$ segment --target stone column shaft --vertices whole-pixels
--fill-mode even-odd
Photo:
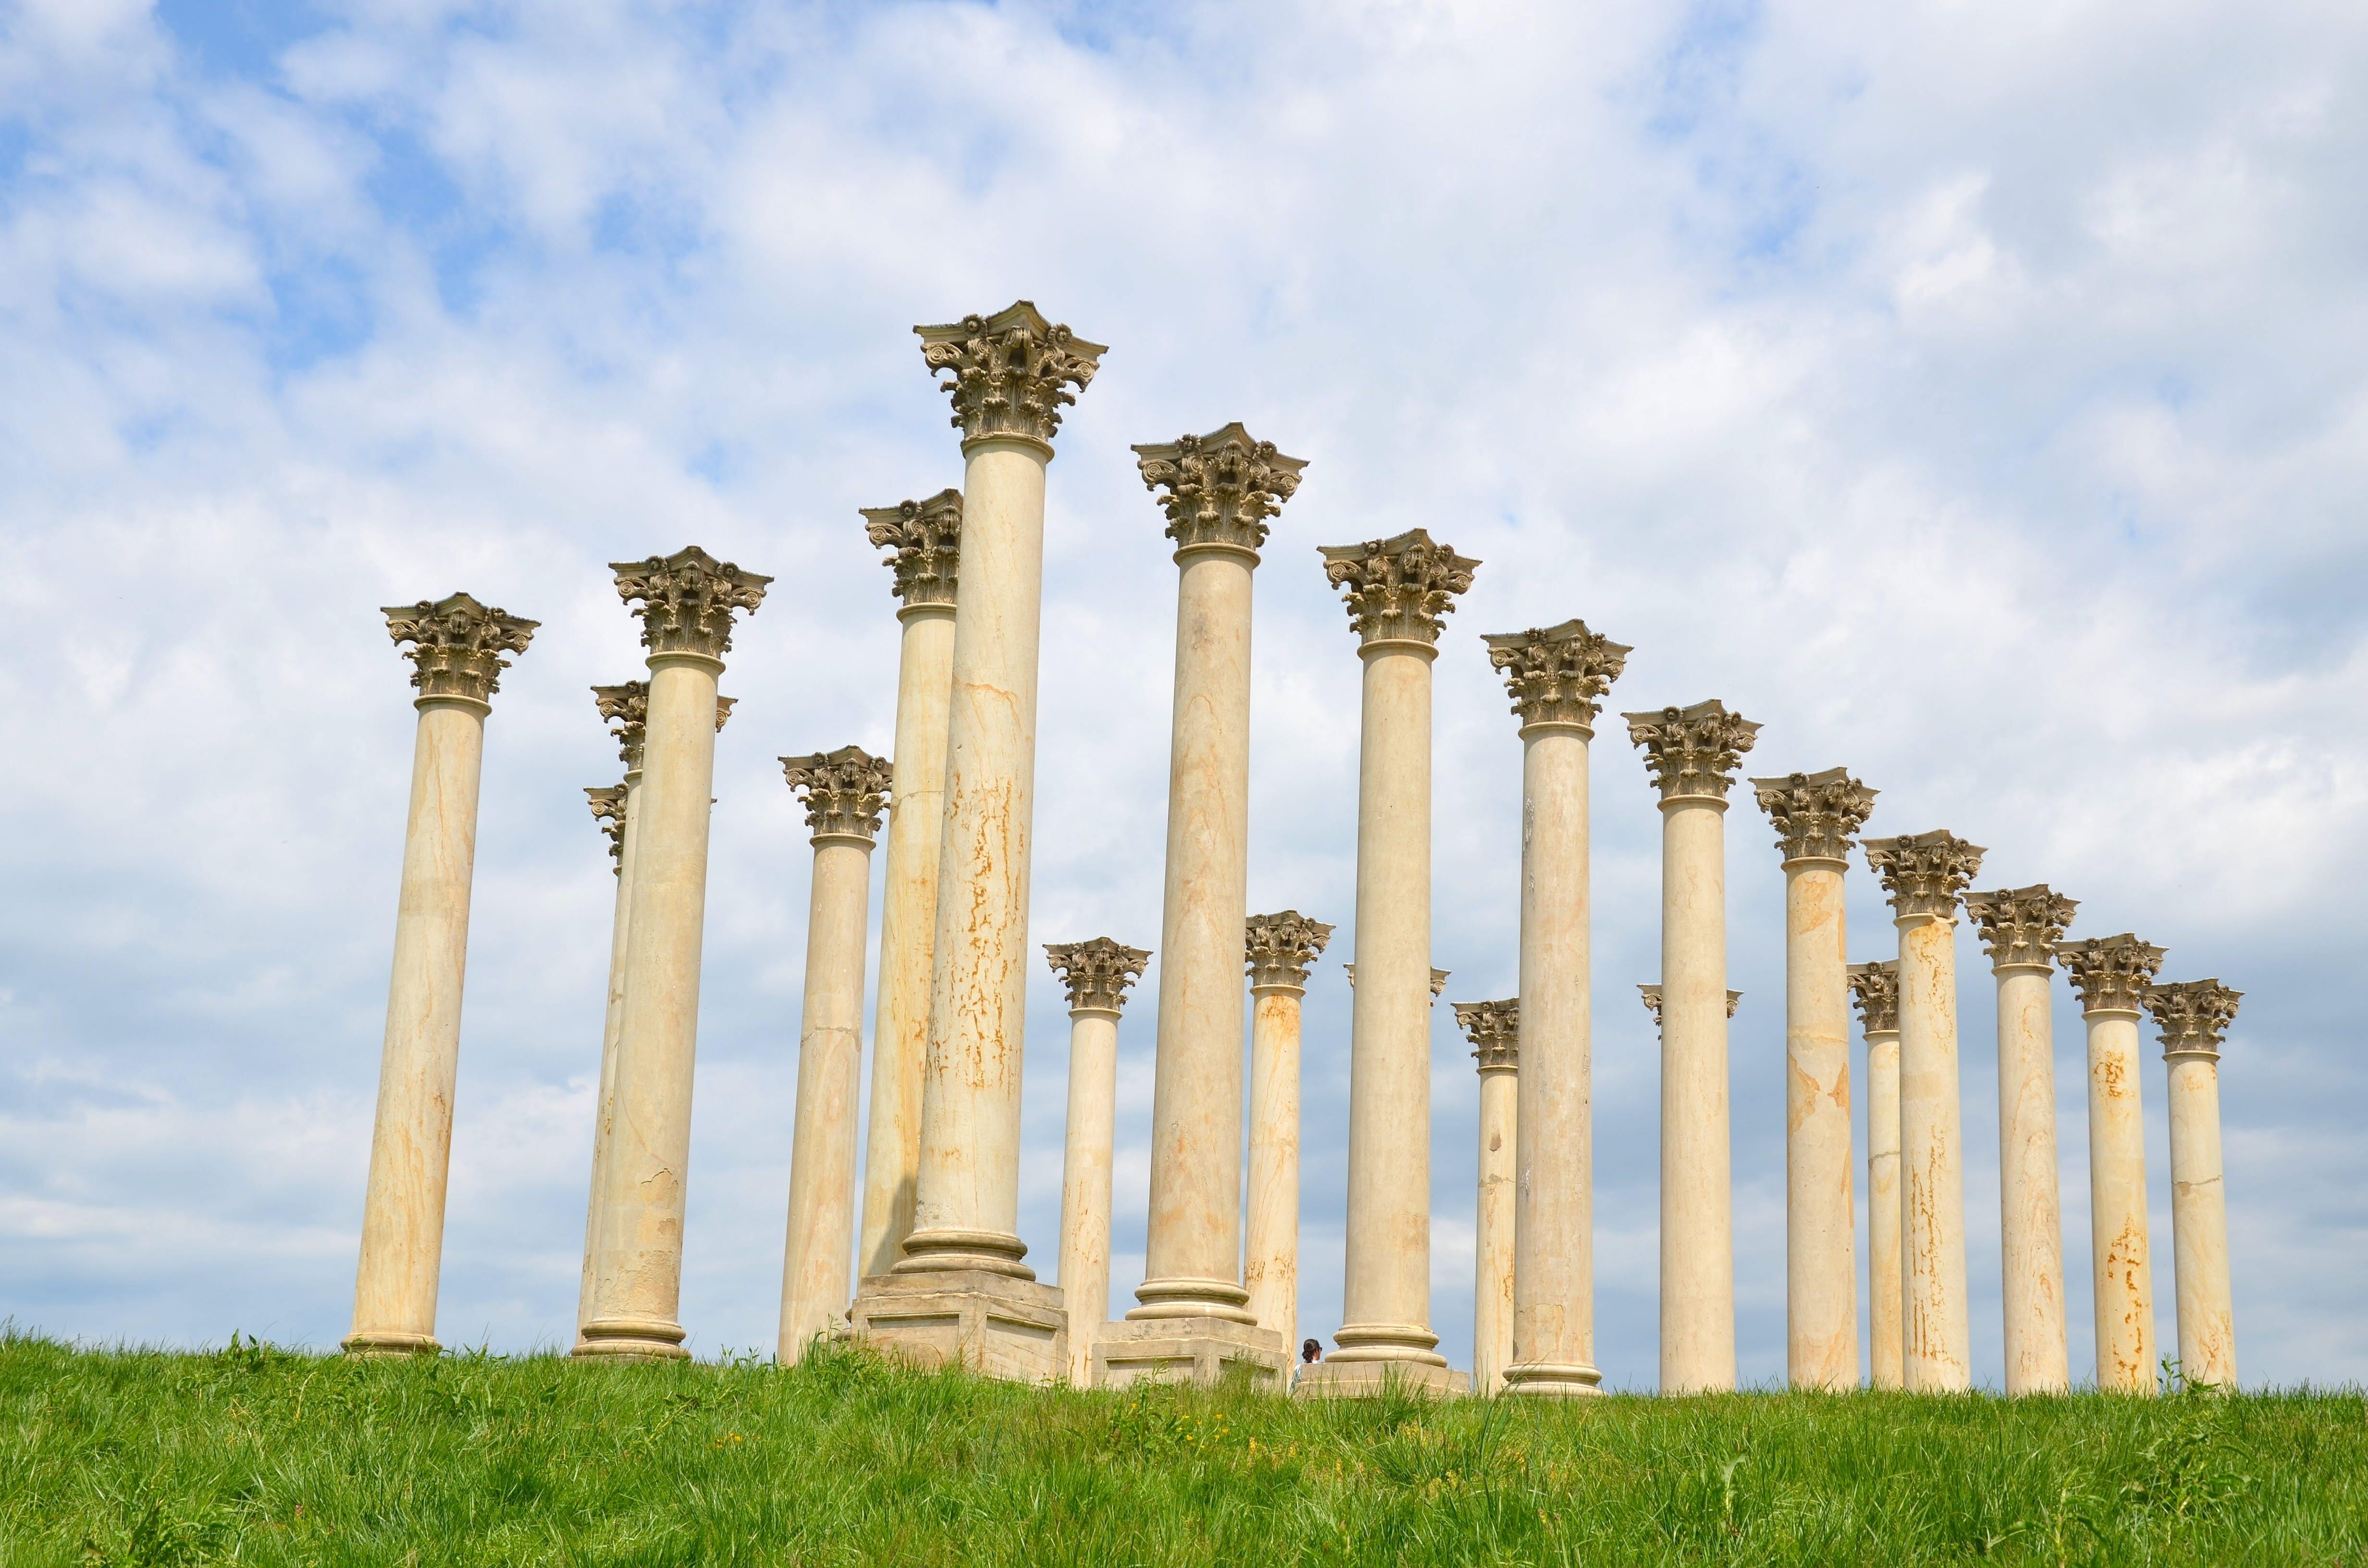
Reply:
[[[1877,1390],[1900,1390],[1905,1384],[1903,1309],[1902,1209],[1900,1188],[1901,1136],[1896,960],[1886,960],[1850,966],[1848,978],[1859,1008],[1867,1051],[1869,1153],[1869,1382]]]
[[[1046,958],[1069,992],[1072,1018],[1059,1258],[1059,1285],[1069,1321],[1065,1378],[1076,1388],[1094,1386],[1094,1349],[1107,1324],[1109,1306],[1117,1036],[1125,994],[1146,965],[1150,954],[1102,937],[1075,944],[1047,945]]]
[[[2149,988],[2145,998],[2160,1027],[2169,1073],[2169,1129],[2180,1372],[2185,1386],[2235,1392],[2237,1378],[2217,1070],[2223,1034],[2233,1017],[2241,994],[2209,980]]]
[[[1297,1284],[1300,1184],[1302,1009],[1308,970],[1326,947],[1333,927],[1289,910],[1247,920],[1246,955],[1253,1000],[1247,1219],[1244,1276],[1248,1308],[1259,1327],[1280,1335],[1289,1354],[1299,1345]]]
[[[484,722],[505,653],[523,652],[537,623],[507,616],[463,595],[385,611],[394,641],[412,643],[418,714],[391,980],[359,1263],[353,1324],[344,1348],[361,1355],[433,1351],[458,1056]]]
[[[2163,949],[2125,935],[2058,943],[2056,951],[2082,1001],[2087,1029],[2092,1253],[2098,1389],[2148,1396],[2157,1392],[2156,1339],[2142,1111],[2139,1017],[2144,995],[2162,960]]]
[[[1520,1140],[1518,1062],[1520,1003],[1511,1000],[1455,1006],[1456,1017],[1473,1042],[1480,1078],[1478,1178],[1475,1211],[1475,1283],[1473,1393],[1486,1396],[1500,1392],[1513,1356],[1516,1252],[1515,1187]]]
[[[604,1189],[613,1105],[617,1042],[621,1022],[631,907],[630,897],[635,836],[632,805],[640,783],[639,740],[637,733],[632,765],[628,769],[615,806],[616,891],[613,914],[611,960],[608,983],[601,1057],[596,1086],[596,1120],[584,1257],[579,1278],[578,1335],[592,1312],[595,1248],[598,1233],[598,1200]]]

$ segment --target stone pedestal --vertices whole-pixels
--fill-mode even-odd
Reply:
[[[1298,1367],[1291,1388],[1300,1397],[1372,1397],[1395,1390],[1434,1397],[1459,1397],[1472,1392],[1470,1375],[1443,1366],[1401,1358],[1349,1360],[1337,1358]]]
[[[2169,1129],[2180,1373],[2187,1388],[2235,1392],[2237,1378],[2225,1196],[2217,1068],[2222,1042],[2241,994],[2214,980],[2150,987],[2144,997],[2160,1029],[2169,1077]]]
[[[1241,1281],[1242,1047],[1247,835],[1252,580],[1269,520],[1296,488],[1304,460],[1283,456],[1235,423],[1205,436],[1134,448],[1144,481],[1161,498],[1179,569],[1163,927],[1144,1278],[1129,1319],[1211,1319],[1254,1324]]]
[[[1386,540],[1323,549],[1328,582],[1344,589],[1363,665],[1355,941],[1358,975],[1353,993],[1344,1317],[1331,1358],[1303,1374],[1336,1392],[1374,1389],[1385,1367],[1429,1384],[1447,1375],[1429,1322],[1431,665],[1442,617],[1469,587],[1476,564],[1416,529]]]
[[[1108,1315],[1117,1036],[1125,993],[1144,968],[1151,954],[1100,937],[1083,943],[1046,945],[1048,961],[1069,992],[1072,1019],[1058,1278],[1069,1320],[1065,1377],[1076,1388],[1094,1383],[1094,1346]]]
[[[896,1359],[925,1369],[958,1366],[983,1376],[1045,1386],[1064,1381],[1068,1372],[1067,1320],[1061,1290],[995,1270],[940,1269],[928,1272],[872,1277],[862,1280],[848,1317],[851,1334]]]
[[[854,1241],[856,1160],[871,855],[894,773],[891,764],[850,745],[831,753],[781,758],[787,782],[804,798],[814,857],[778,1359],[787,1365],[802,1359],[815,1341],[843,1329],[850,1293],[849,1261]]]
[[[2082,1002],[2088,1039],[2089,1114],[2097,1385],[2100,1391],[2150,1395],[2158,1391],[2141,1096],[2140,1006],[2163,959],[2164,949],[2128,935],[2057,943],[2055,950]]]
[[[1302,1005],[1309,969],[1327,945],[1332,926],[1289,911],[1249,917],[1246,923],[1246,961],[1254,1005],[1251,1053],[1248,1198],[1244,1278],[1248,1307],[1259,1327],[1279,1334],[1288,1352],[1298,1344],[1297,1278],[1300,1176]]]
[[[1733,1391],[1736,1385],[1723,820],[1733,771],[1759,728],[1713,699],[1686,708],[1623,715],[1658,789],[1663,822],[1661,1026],[1660,1387],[1667,1393]]]
[[[1818,773],[1752,780],[1759,802],[1776,826],[1786,880],[1786,1161],[1788,1378],[1793,1386],[1835,1390],[1856,1387],[1859,1374],[1844,875],[1853,837],[1871,812],[1875,792],[1839,767]]]
[[[961,493],[951,488],[925,500],[862,511],[871,544],[890,550],[901,635],[892,794],[883,874],[881,946],[865,1157],[859,1276],[886,1274],[897,1261],[913,1223],[945,790],[962,505]]]
[[[1869,1382],[1876,1390],[1897,1390],[1905,1387],[1900,1142],[1901,1139],[1896,960],[1850,966],[1850,982],[1859,1007],[1867,1051],[1869,1152]]]
[[[639,603],[649,668],[643,778],[635,803],[639,823],[607,1160],[596,1208],[592,1303],[574,1355],[633,1358],[682,1358],[679,1292],[718,699],[716,687],[737,613],[754,611],[770,580],[717,561],[695,545],[668,557],[613,564],[621,598]]]
[[[343,1348],[357,1355],[433,1352],[472,884],[484,720],[507,655],[524,651],[537,625],[459,595],[385,610],[391,635],[413,661],[418,714],[393,958],[360,1245],[353,1324]]]
[[[1960,1392],[1971,1388],[1954,940],[1958,900],[1980,863],[1983,848],[1939,831],[1863,843],[1864,853],[1890,895],[1899,936],[1898,977],[1905,1273],[1904,1309],[1905,1385],[1910,1392]]]
[[[1531,1133],[1518,1142],[1513,1189],[1514,1248],[1510,1363],[1505,1369],[1506,1392],[1549,1396],[1587,1395],[1600,1389],[1593,1338],[1589,774],[1589,744],[1600,698],[1622,672],[1628,650],[1574,619],[1548,629],[1485,636],[1491,665],[1504,675],[1524,748],[1520,913],[1520,1051],[1515,1120]]]
[[[1457,1020],[1472,1042],[1480,1082],[1478,1177],[1475,1210],[1475,1291],[1472,1391],[1490,1396],[1502,1391],[1504,1373],[1512,1361],[1516,1246],[1514,1192],[1519,1145],[1518,1055],[1520,1029],[1519,999],[1454,1005]]]
[[[2043,884],[1967,896],[1965,903],[1991,956],[1998,989],[1998,1015],[2003,1313],[2006,1392],[2010,1395],[2066,1392],[2069,1381],[2057,1165],[2051,983],[2054,948],[2078,905]]]
[[[1091,1350],[1092,1380],[1096,1387],[1122,1388],[1137,1382],[1188,1382],[1211,1387],[1230,1378],[1239,1378],[1255,1389],[1280,1393],[1289,1391],[1293,1356],[1287,1341],[1273,1330],[1206,1315],[1128,1320],[1102,1324]]]

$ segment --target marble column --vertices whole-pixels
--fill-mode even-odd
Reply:
[[[1861,1017],[1867,1055],[1869,1152],[1869,1383],[1877,1390],[1899,1390],[1905,1387],[1903,1302],[1902,1215],[1900,1187],[1901,1125],[1897,1017],[1897,963],[1896,960],[1850,966],[1850,982]]]
[[[1244,1278],[1250,1309],[1259,1326],[1281,1335],[1287,1348],[1298,1343],[1297,1287],[1300,1176],[1302,1006],[1308,971],[1327,945],[1333,927],[1290,911],[1250,916],[1246,923],[1246,963],[1254,1008],[1251,1025],[1249,1171]]]
[[[1024,300],[994,315],[918,329],[927,365],[945,376],[965,458],[959,596],[955,607],[946,787],[914,1218],[900,1261],[860,1292],[851,1316],[855,1331],[885,1348],[923,1361],[960,1360],[988,1375],[1041,1382],[1059,1380],[1068,1361],[1059,1291],[1037,1283],[1018,1231],[1019,1168],[1045,478],[1063,407],[1094,376],[1102,348],[1050,322]]]
[[[2058,1176],[2052,1009],[2053,953],[2078,904],[2043,884],[1967,895],[1964,903],[1990,956],[1997,983],[2005,1388],[2009,1395],[2066,1392],[2069,1381]]]
[[[1661,952],[1662,1039],[1659,1368],[1661,1391],[1671,1393],[1733,1391],[1736,1378],[1723,821],[1734,771],[1759,729],[1712,699],[1687,708],[1623,714],[1658,790],[1664,824]]]
[[[1897,977],[1904,1266],[1903,1347],[1906,1388],[1912,1392],[1960,1392],[1971,1387],[1954,937],[1959,897],[1978,869],[1985,850],[1941,829],[1918,835],[1863,842],[1864,854],[1890,895],[1899,943]]]
[[[591,1316],[601,1203],[611,1138],[617,1048],[622,1016],[636,839],[634,805],[640,790],[646,729],[648,684],[641,680],[592,688],[598,712],[619,740],[625,770],[621,785],[606,791],[586,791],[596,797],[594,810],[609,833],[618,881],[612,923],[612,946],[596,1096],[596,1119],[584,1258],[579,1282],[577,1344],[582,1344],[582,1326]],[[716,729],[721,732],[735,699],[718,697]],[[597,796],[613,796],[606,817]]]
[[[1159,494],[1179,574],[1145,1275],[1127,1320],[1139,1324],[1176,1319],[1142,1334],[1206,1334],[1223,1342],[1236,1361],[1268,1358],[1275,1381],[1288,1378],[1292,1348],[1257,1323],[1242,1282],[1242,1057],[1248,803],[1252,576],[1271,520],[1297,488],[1305,462],[1253,437],[1236,422],[1206,435],[1134,448],[1145,484]]]
[[[1057,1281],[1069,1319],[1067,1380],[1074,1388],[1094,1385],[1094,1347],[1108,1314],[1118,1028],[1126,993],[1146,966],[1151,953],[1100,937],[1079,943],[1045,945],[1046,959],[1068,993],[1072,1023]]]
[[[855,1239],[855,1187],[871,857],[894,775],[893,764],[850,744],[831,753],[780,758],[790,788],[803,795],[814,852],[778,1358],[784,1365],[802,1360],[815,1339],[842,1330],[850,1296],[849,1260]]]
[[[1472,1392],[1491,1396],[1504,1390],[1504,1375],[1512,1361],[1516,1248],[1515,1180],[1520,1139],[1518,1068],[1521,1003],[1517,999],[1453,1005],[1457,1022],[1473,1044],[1480,1082],[1478,1180],[1475,1216],[1475,1290]]]
[[[1355,938],[1359,981],[1353,987],[1344,1318],[1332,1356],[1300,1373],[1298,1388],[1316,1393],[1377,1392],[1392,1383],[1439,1391],[1461,1391],[1467,1380],[1449,1369],[1429,1324],[1429,1210],[1431,669],[1443,617],[1470,587],[1476,565],[1417,528],[1384,540],[1322,549],[1328,583],[1343,589],[1363,665]]]
[[[2148,987],[2144,998],[2158,1027],[2169,1069],[2169,1126],[2179,1368],[2184,1387],[2233,1392],[2237,1386],[2230,1267],[2224,1184],[2217,1067],[2222,1041],[2242,994],[2212,980]]]
[[[2101,1391],[2147,1395],[2157,1392],[2156,1335],[2140,1089],[2139,1024],[2141,1003],[2162,961],[2164,949],[2124,935],[2057,942],[2055,951],[2083,1004],[2089,1077],[2089,1127],[2097,1386]]]
[[[1519,1124],[1531,1131],[1516,1145],[1510,1362],[1505,1368],[1506,1391],[1534,1395],[1581,1395],[1597,1392],[1601,1380],[1593,1355],[1589,747],[1600,699],[1622,672],[1629,651],[1574,619],[1548,629],[1484,636],[1492,666],[1504,676],[1523,748],[1520,910]]]
[[[417,719],[388,1008],[363,1218],[352,1329],[343,1344],[348,1353],[387,1355],[433,1351],[458,1056],[484,720],[508,654],[523,653],[539,623],[507,615],[462,594],[384,609],[391,637],[412,662]]]
[[[1759,803],[1776,827],[1786,881],[1786,1167],[1788,1378],[1793,1387],[1854,1389],[1859,1377],[1848,977],[1844,880],[1852,839],[1872,811],[1875,791],[1839,767],[1817,773],[1751,780]]]
[[[623,997],[596,1238],[592,1308],[574,1353],[581,1357],[681,1358],[685,1332],[678,1322],[683,1231],[718,703],[716,687],[737,614],[756,610],[771,578],[746,572],[693,546],[665,557],[613,564],[620,597],[638,608],[649,669],[643,778],[634,805],[638,816]]]
[[[962,509],[961,493],[949,488],[929,498],[862,512],[871,543],[889,551],[902,630],[894,754],[894,775],[887,825],[879,969],[858,1267],[859,1278],[885,1274],[898,1259],[913,1223],[945,788]]]

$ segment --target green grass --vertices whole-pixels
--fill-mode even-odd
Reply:
[[[0,1340],[0,1565],[43,1564],[903,1564],[1670,1563],[2368,1563],[2368,1409],[2359,1392],[2035,1400],[1762,1394],[1675,1400],[1615,1397],[1577,1404],[1279,1400],[1245,1392],[1041,1392],[834,1352],[791,1371],[764,1365],[581,1366],[553,1358],[359,1362],[241,1345],[216,1354],[94,1353],[17,1336]]]

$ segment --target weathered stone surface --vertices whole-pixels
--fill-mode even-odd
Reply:
[[[1246,923],[1246,964],[1251,987],[1291,986],[1304,988],[1311,967],[1325,949],[1334,927],[1288,910],[1274,914],[1249,916]]]
[[[1152,952],[1124,946],[1109,937],[1097,937],[1083,942],[1044,945],[1048,962],[1065,987],[1072,1009],[1094,1008],[1116,1013],[1122,1009],[1126,993],[1145,969]]]
[[[970,440],[994,437],[1016,437],[1048,447],[1060,426],[1062,408],[1076,402],[1071,387],[1081,390],[1092,381],[1107,347],[1080,338],[1066,325],[1049,323],[1030,301],[1020,301],[990,316],[970,315],[952,324],[915,326],[928,367],[941,377],[940,389],[950,395],[954,412],[951,422]]]
[[[1782,778],[1750,779],[1759,805],[1778,830],[1777,843],[1787,865],[1805,860],[1845,862],[1855,834],[1871,813],[1877,792],[1839,767],[1816,774],[1794,773]]]
[[[2166,954],[2166,949],[2141,941],[2133,934],[2055,942],[2054,950],[2083,1004],[2084,1014],[2111,1011],[2137,1014]]]
[[[391,637],[415,665],[411,684],[419,690],[420,700],[454,698],[484,704],[497,688],[497,676],[512,661],[504,655],[524,652],[539,624],[484,606],[464,592],[438,600],[383,608]]]
[[[636,605],[643,623],[642,642],[652,654],[689,653],[718,660],[730,649],[735,615],[757,609],[772,579],[716,560],[698,546],[689,546],[670,556],[652,556],[643,561],[611,563],[620,598]]]
[[[2057,893],[2043,883],[2026,888],[1964,894],[1964,903],[1998,971],[2024,966],[2043,971],[2051,969],[2055,945],[2077,911],[2078,902]]]
[[[1269,521],[1296,490],[1307,460],[1281,455],[1272,442],[1255,439],[1237,420],[1204,436],[1187,435],[1171,443],[1133,446],[1146,487],[1166,493],[1160,502],[1169,522],[1166,531],[1181,551],[1203,548],[1224,548],[1255,553],[1268,536]]]
[[[1416,528],[1389,539],[1343,546],[1319,547],[1329,585],[1343,589],[1351,627],[1366,643],[1402,642],[1435,644],[1446,615],[1454,611],[1456,599],[1471,588],[1479,561],[1460,556],[1449,546],[1434,541],[1425,529]]]
[[[1645,762],[1664,804],[1691,798],[1725,802],[1742,755],[1751,750],[1760,725],[1728,711],[1721,701],[1713,699],[1682,709],[1672,707],[1656,711],[1624,713],[1633,744],[1644,750]]]
[[[951,487],[924,500],[906,500],[893,507],[861,509],[868,539],[874,546],[893,551],[886,563],[894,573],[893,590],[908,608],[925,605],[953,605],[957,599],[963,496]]]
[[[1554,627],[1513,633],[1483,635],[1492,667],[1503,673],[1514,711],[1523,725],[1566,724],[1590,732],[1602,697],[1623,671],[1626,656],[1634,650],[1590,631],[1581,619],[1571,619]]]
[[[811,832],[817,843],[827,837],[852,838],[870,846],[874,840],[894,777],[891,760],[876,757],[851,744],[833,752],[780,758],[787,783],[802,799]]]

